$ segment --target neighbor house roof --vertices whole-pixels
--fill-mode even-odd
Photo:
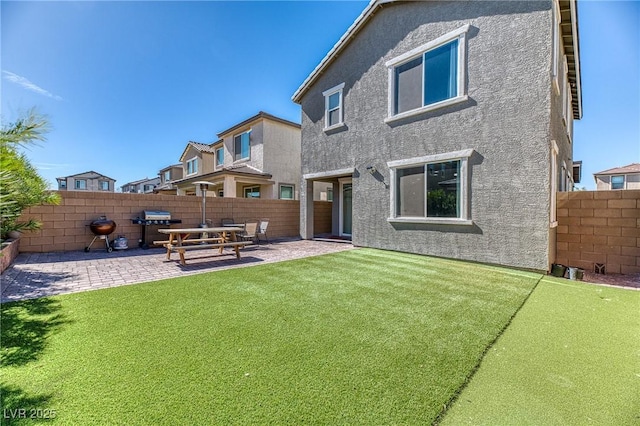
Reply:
[[[214,149],[212,148],[212,144],[210,145],[197,142],[189,141],[186,146],[180,158],[180,162],[184,160],[184,156],[190,147],[195,149],[196,151],[201,152],[214,153]]]
[[[98,178],[102,177],[115,182],[115,179],[109,177],[97,172],[93,171],[86,171],[88,172],[84,172],[64,177],[59,177],[55,179],[60,180],[64,180],[64,179],[76,177],[81,176],[88,178]]]
[[[578,31],[577,4],[576,0],[560,0],[562,38],[569,68],[569,77],[572,93],[572,102],[574,118],[580,119],[582,115],[582,105]],[[345,33],[304,81],[291,98],[296,104],[301,102],[303,96],[360,31],[370,20],[373,16],[387,4],[398,2],[402,0],[372,0]]]
[[[261,111],[255,115],[225,130],[217,134],[218,138],[221,138],[225,135],[249,124],[260,119],[267,119],[289,125],[298,128],[302,126],[297,123],[284,119],[275,116],[265,112]]]
[[[229,166],[213,172],[205,174],[182,179],[173,182],[174,185],[177,185],[195,182],[226,175],[233,175],[253,177],[268,179],[272,178],[271,173],[266,173],[248,165],[238,165],[236,166]]]
[[[626,166],[618,167],[606,170],[599,172],[593,174],[595,175],[612,175],[623,174],[640,173],[640,163],[633,163]]]

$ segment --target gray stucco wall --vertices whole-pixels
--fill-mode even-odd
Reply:
[[[302,174],[354,167],[353,186],[353,243],[358,245],[544,270],[548,267],[549,243],[549,168],[551,129],[551,2],[473,2],[411,2],[387,5],[379,11],[302,98]],[[470,149],[477,151],[470,161],[470,192],[471,226],[388,223],[391,196],[385,185],[366,172],[366,166],[375,166],[389,184],[388,161]],[[466,24],[472,25],[467,37],[467,102],[386,125],[388,77],[385,62]],[[323,131],[324,99],[321,92],[344,82],[344,129],[328,134]]]

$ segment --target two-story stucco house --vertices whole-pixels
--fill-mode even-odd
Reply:
[[[177,191],[176,187],[173,184],[173,182],[182,179],[184,171],[182,162],[178,164],[175,164],[165,167],[158,172],[159,177],[160,181],[154,190],[154,193],[157,193],[169,195],[176,195]]]
[[[640,163],[633,163],[628,165],[605,170],[600,172],[594,173],[594,177],[597,190],[607,190],[630,189],[640,189]]]
[[[89,171],[85,172],[63,177],[56,178],[59,191],[97,191],[114,192],[116,180],[94,171]]]
[[[555,255],[555,203],[557,190],[571,188],[573,151],[572,120],[582,117],[577,11],[575,1],[403,1],[373,0],[293,95],[293,100],[302,106],[302,142],[301,237],[313,239],[312,183],[320,181],[334,183],[333,233],[350,236],[356,245],[543,270],[547,270]]]
[[[155,188],[159,185],[160,181],[160,177],[156,177],[152,178],[146,178],[131,182],[127,183],[121,187],[121,192],[126,193],[153,193]]]
[[[188,195],[199,194],[200,188],[195,182],[211,182],[206,195],[231,197],[298,200],[299,187],[301,178],[300,165],[300,125],[264,112],[259,113],[219,133],[217,141],[211,144],[192,142],[188,143],[180,159],[183,165],[184,177],[180,180],[173,182],[177,189],[178,195]]]

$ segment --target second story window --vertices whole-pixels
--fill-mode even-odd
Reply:
[[[223,167],[224,163],[224,149],[222,148],[218,148],[217,150],[216,148],[215,154],[216,168],[220,168]]]
[[[169,182],[171,179],[171,172],[172,171],[168,170],[164,172],[163,178],[164,182]]]
[[[345,84],[343,83],[323,92],[323,96],[325,97],[325,129],[330,129],[339,127],[343,125],[343,89]]]
[[[75,180],[75,189],[80,190],[86,190],[87,188],[86,184],[86,180]]]
[[[186,165],[186,169],[187,175],[197,174],[198,170],[198,159],[199,158],[195,157],[187,161]]]
[[[105,191],[109,191],[109,182],[107,181],[100,181],[99,185],[100,189],[100,190]]]
[[[237,135],[234,138],[234,161],[244,160],[250,158],[250,138],[251,130]]]
[[[466,25],[414,49],[385,63],[389,70],[389,116],[386,121],[391,121],[453,104],[467,99],[465,92],[465,80],[466,64],[464,60],[466,45],[466,34],[470,27]]]
[[[65,189],[67,188],[67,184],[66,180],[60,180],[59,183],[59,185],[61,189]]]
[[[623,175],[618,175],[616,176],[612,176],[611,179],[611,189],[614,190],[621,189],[625,189],[625,176]]]

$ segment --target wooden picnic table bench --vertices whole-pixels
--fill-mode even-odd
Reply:
[[[185,256],[186,251],[205,249],[212,249],[219,248],[221,254],[225,247],[233,248],[238,259],[240,258],[240,248],[253,243],[250,241],[237,241],[237,232],[242,232],[243,228],[233,227],[213,227],[209,228],[181,228],[159,229],[158,232],[169,235],[167,240],[153,242],[162,245],[167,248],[167,259],[170,259],[171,253],[178,252],[181,265],[186,265]],[[197,238],[188,238],[193,234],[198,234]],[[206,238],[199,238],[200,234],[207,234]],[[218,235],[215,237],[209,237],[209,235]]]

